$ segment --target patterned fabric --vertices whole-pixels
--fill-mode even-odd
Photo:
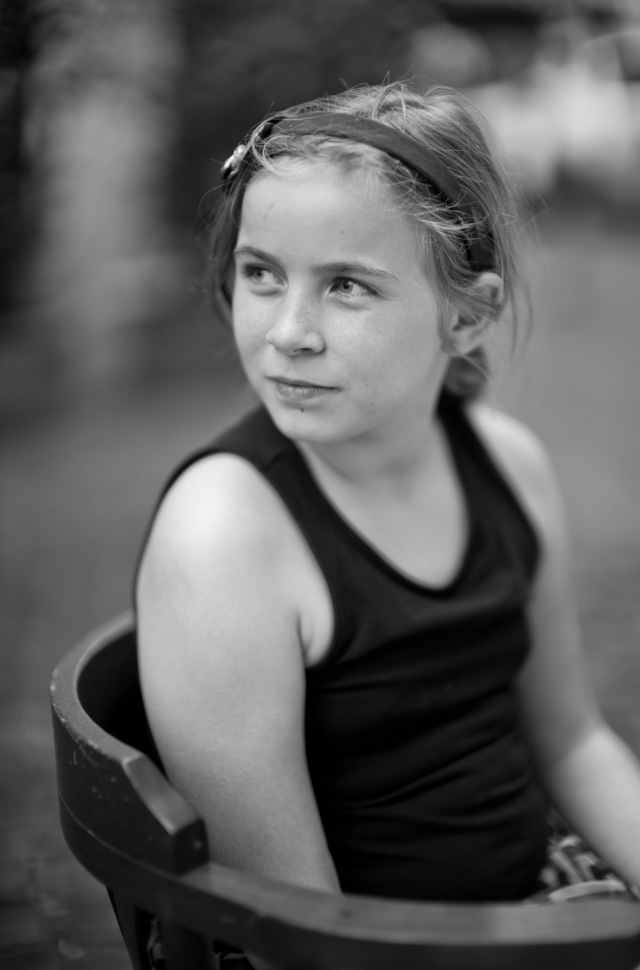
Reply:
[[[146,948],[147,967],[151,970],[166,970],[165,950],[162,938],[162,922],[155,916],[151,922]],[[221,944],[211,941],[212,955],[213,961],[211,966],[217,970],[254,970],[248,959],[240,951],[231,951],[225,944]]]
[[[253,970],[253,967],[244,955],[239,953],[229,953],[225,954],[216,954],[217,966],[217,970]]]
[[[601,898],[613,896],[637,902],[640,901],[640,888],[629,885],[623,880],[576,834],[555,829],[549,841],[547,862],[539,876],[539,888],[527,901],[541,903],[549,902],[556,903],[591,897]]]
[[[154,917],[151,922],[149,933],[146,946],[146,954],[148,965],[151,970],[163,970],[165,965],[164,952],[161,936],[161,925],[158,918]]]

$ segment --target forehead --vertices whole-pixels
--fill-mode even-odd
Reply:
[[[327,258],[351,255],[383,255],[387,258],[394,251],[406,261],[421,263],[419,240],[412,220],[401,212],[391,187],[373,180],[360,178],[357,172],[348,172],[330,163],[293,160],[288,164],[284,159],[275,172],[262,171],[247,186],[242,208],[238,238],[238,245],[252,245],[276,254],[280,250],[298,253],[323,249]]]

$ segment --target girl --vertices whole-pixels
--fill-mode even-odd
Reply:
[[[475,111],[460,94],[437,88],[422,96],[399,84],[350,91],[292,109],[259,125],[224,166],[225,192],[214,223],[211,245],[213,294],[230,319],[243,367],[261,406],[177,470],[162,498],[142,557],[137,588],[141,678],[149,719],[168,775],[206,821],[215,861],[316,889],[428,900],[479,901],[525,899],[541,889],[548,851],[550,801],[626,882],[640,883],[640,771],[631,753],[602,720],[586,677],[568,572],[567,542],[560,498],[543,448],[527,429],[478,402],[487,373],[487,342],[520,292],[508,189]]]

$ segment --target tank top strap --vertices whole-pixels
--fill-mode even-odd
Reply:
[[[508,546],[516,548],[529,580],[534,577],[540,554],[539,538],[530,518],[514,488],[470,419],[465,401],[443,391],[438,407],[438,413],[443,425],[457,468],[463,490],[466,496],[472,524],[484,523],[487,528],[497,531]]]

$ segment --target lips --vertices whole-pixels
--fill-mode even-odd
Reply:
[[[311,382],[275,376],[268,379],[273,384],[277,397],[282,401],[286,403],[299,403],[303,401],[307,402],[320,397],[336,392],[337,388],[330,386],[310,383]]]
[[[305,388],[310,388],[329,391],[338,389],[332,386],[318,384],[298,379],[287,378],[279,376],[274,376],[269,378],[269,380],[275,383],[292,387]]]

